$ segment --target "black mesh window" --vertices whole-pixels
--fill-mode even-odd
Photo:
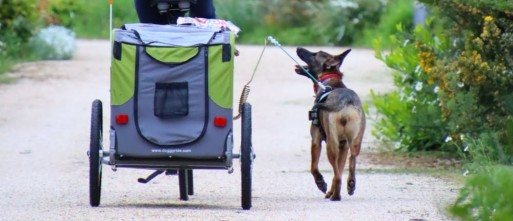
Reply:
[[[189,106],[188,99],[188,82],[159,83],[157,81],[155,90],[154,113],[156,117],[163,118],[170,118],[184,116],[188,115]]]

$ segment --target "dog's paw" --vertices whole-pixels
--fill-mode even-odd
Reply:
[[[326,193],[325,197],[326,199],[330,199],[331,198],[333,194],[332,191],[330,191]]]
[[[330,201],[341,201],[341,197],[342,196],[338,195],[333,194],[330,198]]]
[[[327,189],[327,183],[323,180],[318,180],[317,179],[316,184],[319,190],[323,192],[324,193],[326,193]]]
[[[347,190],[349,195],[353,195],[355,191],[356,187],[355,186],[355,180],[349,180],[347,184]]]

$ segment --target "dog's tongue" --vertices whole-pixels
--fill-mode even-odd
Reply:
[[[297,65],[295,65],[295,72],[298,74],[304,73],[306,69],[308,72],[308,66],[306,65],[301,66]]]

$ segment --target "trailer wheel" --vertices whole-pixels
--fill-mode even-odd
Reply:
[[[184,169],[179,169],[178,173],[179,183],[180,200],[187,201],[189,198],[189,187],[188,180],[189,182],[188,175],[188,170]]]
[[[89,156],[90,172],[89,176],[90,204],[93,208],[99,206],[100,202],[101,194],[102,172],[102,167],[100,153],[102,149],[102,102],[99,100],[94,100],[92,104],[91,126],[90,131],[90,139]]]
[[[241,202],[243,210],[249,210],[252,205],[252,164],[254,157],[252,146],[252,142],[251,137],[252,133],[251,116],[251,105],[248,103],[244,103],[242,107],[241,138]]]

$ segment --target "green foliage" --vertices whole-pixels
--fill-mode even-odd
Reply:
[[[231,0],[214,0],[217,17],[221,19],[230,20],[242,29],[237,42],[251,44],[262,44],[267,36],[272,35],[285,44],[292,45],[306,44],[313,45],[342,45],[357,44],[361,46],[370,46],[372,39],[381,35],[387,35],[395,31],[395,23],[411,24],[412,0],[393,0],[387,1],[365,0],[332,1],[326,0],[291,1],[277,0],[248,1]],[[80,16],[77,15],[74,29],[80,37],[100,37],[104,38],[108,37],[109,17],[108,1],[92,1],[85,3],[85,0],[76,0],[77,4],[81,2],[82,7]],[[137,17],[132,0],[114,0],[114,27],[120,27],[123,23],[137,22]],[[400,4],[399,2],[406,2],[409,4]],[[381,16],[385,12],[385,17]]]
[[[77,15],[73,29],[77,34],[78,37],[87,38],[109,38],[109,1],[107,0],[96,1],[74,0],[81,3],[77,3],[82,6],[80,15]],[[138,22],[138,20],[133,0],[114,0],[113,5],[113,27],[118,28],[127,23],[133,23]]]
[[[383,1],[367,0],[363,0],[341,1],[337,2],[325,0],[295,1],[264,0],[260,1],[248,1],[224,0],[215,2],[218,13],[218,17],[230,20],[241,27],[243,31],[240,37],[240,42],[253,43],[262,43],[266,36],[272,35],[284,43],[293,45],[302,44],[333,45],[346,45],[354,43],[356,39],[360,38],[365,28],[370,28],[373,24],[378,22],[384,7]]]
[[[456,217],[461,220],[470,221],[478,220],[483,221],[509,221],[513,220],[513,187],[513,169],[509,167],[496,166],[485,169],[479,173],[468,178],[455,203],[450,208],[450,212]]]
[[[441,118],[441,112],[439,108],[440,102],[437,95],[438,89],[435,85],[428,81],[424,70],[422,64],[419,64],[419,58],[433,56],[422,51],[417,42],[421,42],[439,50],[447,49],[448,45],[445,36],[431,36],[428,28],[419,25],[412,34],[407,34],[400,25],[397,27],[400,35],[390,37],[391,51],[385,55],[381,53],[380,42],[376,42],[376,54],[377,58],[382,60],[390,67],[394,69],[393,75],[394,79],[394,83],[397,87],[397,91],[383,95],[371,93],[371,99],[378,111],[382,114],[382,118],[377,122],[374,128],[373,134],[381,140],[387,143],[395,143],[394,148],[411,151],[438,150],[446,146],[445,141],[448,134],[445,129],[446,125]]]
[[[355,45],[369,46],[376,38],[380,39],[380,42],[383,47],[389,48],[391,43],[389,36],[393,35],[397,33],[397,25],[400,24],[405,27],[409,30],[412,26],[412,22],[414,5],[414,0],[389,0],[384,9],[382,14],[379,19],[379,22],[375,25],[371,25],[363,29],[363,33],[361,37],[355,39]]]
[[[28,45],[29,49],[32,51],[32,55],[37,59],[50,60],[65,60],[70,59],[73,57],[75,50],[75,34],[70,30],[62,26],[56,26],[52,25],[40,30],[30,41]]]
[[[75,46],[60,35],[50,34],[58,32],[45,32],[48,34],[38,36],[34,38],[34,34],[40,33],[40,27],[44,25],[44,20],[69,26],[73,25],[75,13],[80,11],[82,1],[66,0],[52,0],[46,5],[40,4],[41,8],[36,7],[41,3],[37,0],[0,0],[0,74],[8,71],[17,63],[28,60],[35,60],[43,58],[59,59],[68,58],[73,54],[71,49]],[[0,81],[4,82],[5,77],[0,77]],[[41,13],[46,9],[48,14]],[[69,36],[73,33],[66,32]]]
[[[390,123],[378,125],[376,133],[393,141],[398,142],[409,150],[426,150],[425,144],[435,144],[430,149],[457,152],[466,145],[460,137],[479,140],[492,135],[498,143],[493,144],[486,142],[482,147],[486,149],[488,159],[495,161],[499,159],[498,153],[508,156],[513,155],[513,146],[510,140],[512,133],[508,132],[507,125],[513,114],[512,104],[513,92],[513,53],[513,5],[504,4],[504,1],[479,0],[441,0],[432,2],[433,11],[438,18],[436,26],[429,21],[427,27],[417,27],[412,35],[401,34],[391,38],[393,47],[389,55],[382,57],[388,66],[396,70],[395,81],[399,94],[404,94],[412,99],[399,100],[407,105],[429,104],[424,112],[408,114],[406,109],[399,115],[385,109],[398,109],[395,107],[379,106],[377,111],[384,114],[383,119],[388,122],[402,115],[404,119]],[[405,121],[411,120],[416,121],[427,117],[433,120],[425,126],[435,128],[426,131],[430,136],[420,136],[414,123]],[[432,93],[419,93],[412,90],[414,84],[420,84]],[[392,129],[397,129],[399,135],[390,136]],[[373,100],[387,99],[386,94],[384,97],[374,96]],[[510,156],[506,161],[499,161],[504,163],[513,162]],[[500,147],[501,151],[495,152],[491,148]]]
[[[513,155],[509,154],[513,152],[512,147],[513,140],[507,138],[507,142],[503,142],[500,133],[492,131],[481,132],[478,137],[464,136],[462,135],[456,142],[450,141],[457,145],[461,145],[462,147],[459,153],[465,161],[465,165],[464,166],[467,171],[471,173],[476,173],[485,168],[495,164],[513,164]],[[513,137],[513,118],[508,118],[506,121],[506,127],[505,131],[507,137]]]
[[[257,10],[257,8],[260,4],[259,1],[251,1],[229,0],[215,0],[214,2],[216,9],[216,14],[218,18],[231,21],[236,25],[242,30],[237,41],[241,42],[257,44],[261,44],[264,40],[265,36],[269,35],[263,28],[263,19],[264,15],[262,10]]]
[[[38,25],[39,19],[36,7],[36,0],[0,0],[0,41],[8,35],[12,38],[18,38],[20,42],[25,42],[31,37],[34,30]]]
[[[53,24],[63,26],[68,28],[72,28],[73,26],[77,24],[77,17],[81,17],[81,13],[83,13],[83,9],[88,6],[85,2],[78,0],[50,0],[47,6],[47,11],[49,18],[50,23]]]
[[[40,24],[41,24],[36,7],[36,0],[0,0],[0,73],[7,71],[15,64],[17,60],[28,56],[30,54],[25,50],[23,50],[26,43]]]

